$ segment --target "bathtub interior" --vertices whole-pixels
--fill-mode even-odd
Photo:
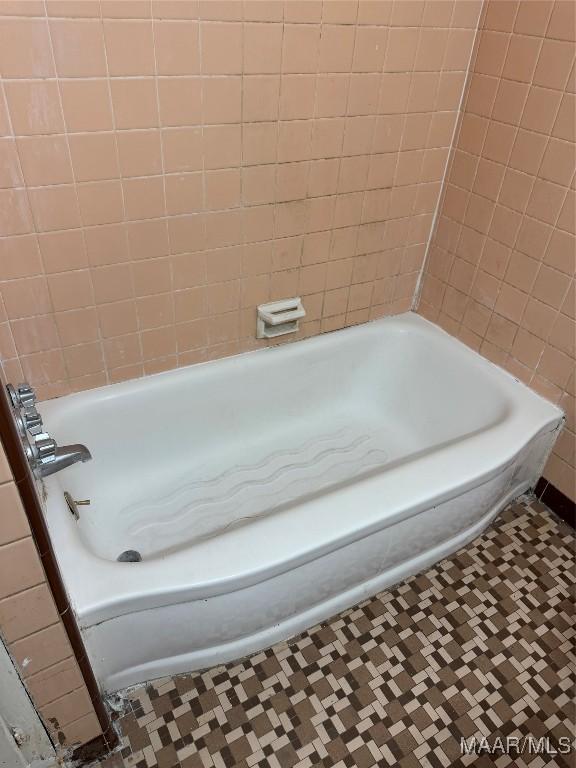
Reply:
[[[449,343],[401,323],[387,328],[352,329],[287,347],[241,356],[69,398],[65,408],[58,400],[44,417],[59,442],[85,442],[93,453],[93,462],[61,472],[50,487],[56,492],[69,491],[74,498],[91,499],[90,507],[82,507],[78,529],[84,545],[100,558],[114,561],[123,550],[138,550],[145,560],[162,557],[224,532],[375,473],[387,471],[414,458],[493,427],[505,418],[510,405],[481,360],[472,356],[464,363]]]

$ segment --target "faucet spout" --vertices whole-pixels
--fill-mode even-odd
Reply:
[[[41,477],[45,477],[55,473],[78,462],[86,462],[92,459],[91,454],[87,447],[81,444],[73,444],[56,448],[54,458],[40,465],[39,470]]]

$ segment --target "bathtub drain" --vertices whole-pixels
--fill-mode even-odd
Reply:
[[[142,561],[142,556],[138,551],[134,550],[125,550],[117,557],[117,561],[122,562],[138,562]]]

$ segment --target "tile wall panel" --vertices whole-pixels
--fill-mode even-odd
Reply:
[[[5,643],[43,720],[54,743],[60,749],[91,740],[102,733],[63,624],[54,603],[23,507],[2,446],[0,441],[0,584],[0,639]]]
[[[302,294],[307,313],[300,336],[308,336],[410,308],[440,192],[480,10],[479,0],[326,0],[136,1],[11,0],[0,4],[0,354],[9,379],[29,378],[47,398],[255,348],[255,306],[269,300]]]
[[[478,44],[439,213],[425,269],[419,311],[504,368],[565,410],[568,420],[546,468],[545,477],[572,499],[576,499],[575,422],[574,418],[576,319],[575,280],[576,271],[575,182],[576,158],[575,118],[576,5],[568,0],[546,1],[489,0],[485,7]]]

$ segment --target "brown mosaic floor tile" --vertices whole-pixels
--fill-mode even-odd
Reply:
[[[573,532],[535,499],[512,504],[484,534],[454,556],[296,638],[242,661],[193,675],[158,680],[129,694],[129,710],[120,720],[122,751],[100,763],[101,768],[367,768],[390,766],[401,768],[440,768],[448,766],[483,768],[573,766],[573,754],[533,754],[536,748],[559,746],[561,738],[573,739],[575,724],[574,607],[575,565]],[[516,737],[524,745],[522,754],[462,754],[461,739],[484,738],[494,747],[498,738]],[[528,737],[550,739],[538,745]]]

